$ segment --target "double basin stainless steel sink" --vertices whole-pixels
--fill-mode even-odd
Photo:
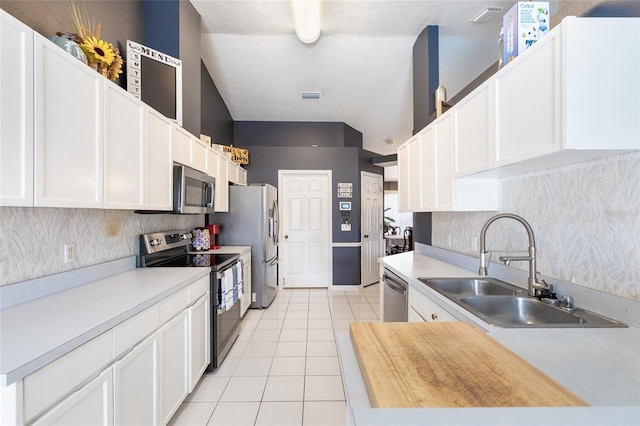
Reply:
[[[589,311],[577,308],[570,311],[528,296],[526,290],[502,281],[492,278],[483,277],[479,278],[417,278],[428,286],[490,324],[499,327],[512,328],[533,327],[542,328],[575,327],[579,328],[596,327],[627,327],[622,323],[599,315]]]

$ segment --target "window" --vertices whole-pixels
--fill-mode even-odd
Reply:
[[[392,226],[400,227],[402,232],[407,227],[413,227],[413,212],[399,212],[398,207],[399,202],[398,191],[396,190],[390,190],[388,191],[384,191],[384,209],[390,208],[385,211],[384,215],[392,218],[396,221],[391,223]]]

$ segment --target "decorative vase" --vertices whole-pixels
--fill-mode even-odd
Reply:
[[[88,60],[86,54],[82,50],[79,45],[79,44],[74,41],[74,35],[70,33],[65,34],[57,33],[60,34],[49,38],[52,42],[85,64],[88,64]]]

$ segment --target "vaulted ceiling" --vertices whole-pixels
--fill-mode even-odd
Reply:
[[[344,122],[362,133],[364,148],[383,155],[395,153],[399,144],[412,135],[412,48],[416,38],[427,25],[439,26],[440,80],[451,97],[499,58],[498,41],[503,15],[516,1],[452,0],[389,1],[381,0],[323,0],[322,5],[322,36],[314,44],[304,44],[296,38],[290,0],[190,0],[202,17],[202,58],[235,121],[335,121]],[[603,1],[558,0],[550,2],[551,15],[579,14]],[[502,11],[487,23],[479,24],[468,21],[487,6],[503,7]],[[322,92],[319,100],[300,100],[300,91]]]

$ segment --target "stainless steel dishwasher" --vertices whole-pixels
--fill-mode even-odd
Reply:
[[[384,322],[408,322],[408,291],[407,284],[404,280],[385,268],[383,272],[382,280],[383,286],[383,316]]]

